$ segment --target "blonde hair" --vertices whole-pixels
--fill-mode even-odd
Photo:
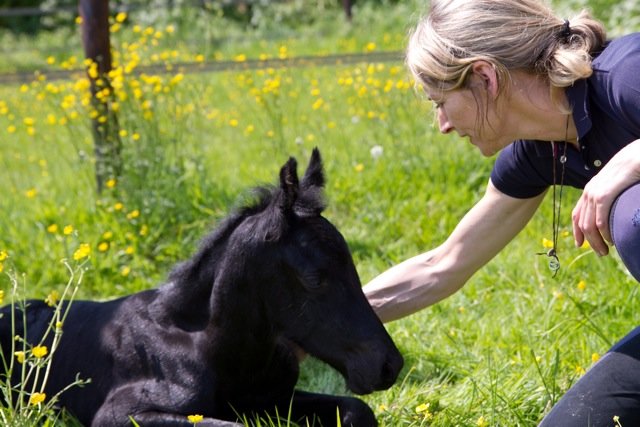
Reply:
[[[591,17],[585,10],[567,21],[554,15],[553,11],[540,0],[432,0],[429,13],[422,18],[410,36],[406,56],[406,63],[416,81],[424,87],[447,91],[465,87],[473,63],[479,60],[487,61],[495,67],[502,91],[509,81],[509,70],[519,69],[542,76],[550,81],[550,87],[567,87],[577,80],[589,77],[592,72],[591,63],[593,54],[602,48],[606,40],[606,32],[603,25]]]

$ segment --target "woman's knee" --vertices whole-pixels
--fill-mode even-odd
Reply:
[[[620,257],[631,274],[636,280],[640,282],[640,183],[636,183],[624,191],[617,197],[612,206],[609,217],[610,228],[613,242]]]

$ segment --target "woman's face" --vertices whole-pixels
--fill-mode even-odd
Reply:
[[[469,138],[470,142],[477,147],[484,156],[492,156],[514,140],[506,131],[506,123],[496,113],[496,104],[495,99],[490,99],[483,83],[476,76],[472,74],[470,83],[467,88],[458,89],[447,91],[441,91],[429,89],[426,91],[428,96],[434,103],[440,132],[446,134],[456,131],[459,136]]]

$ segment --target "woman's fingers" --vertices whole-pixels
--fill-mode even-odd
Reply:
[[[572,221],[574,237],[577,246],[581,246],[586,240],[598,255],[603,256],[608,254],[609,248],[607,243],[610,239],[610,233],[608,223],[608,212],[611,205],[606,200],[602,200],[595,197],[590,197],[586,188],[579,200],[572,214]]]

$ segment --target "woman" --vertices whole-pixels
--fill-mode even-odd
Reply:
[[[480,268],[490,261],[528,222],[551,187],[555,213],[561,200],[560,185],[585,188],[572,213],[574,240],[578,246],[586,240],[600,257],[607,254],[612,242],[633,276],[640,281],[640,87],[640,32],[607,42],[604,27],[584,12],[569,20],[561,19],[538,0],[432,0],[429,14],[418,23],[407,48],[407,66],[436,107],[439,131],[467,137],[486,157],[499,152],[485,195],[462,219],[447,240],[435,249],[405,261],[380,275],[365,287],[367,297],[383,321],[399,319],[453,294]],[[541,425],[566,427],[611,425],[613,415],[618,415],[623,426],[640,425],[640,327],[623,339],[575,384],[544,420]],[[558,268],[555,248],[548,253],[551,268]],[[558,218],[554,218],[554,232],[557,236]]]

